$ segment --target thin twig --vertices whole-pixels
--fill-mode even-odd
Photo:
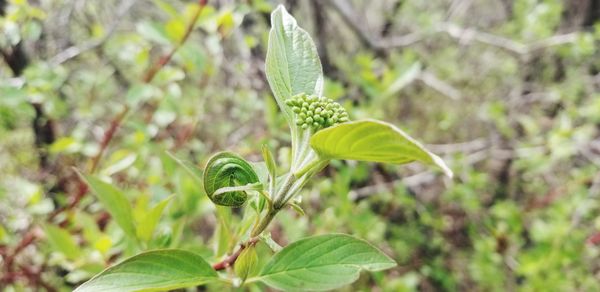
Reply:
[[[199,0],[198,2],[199,6],[188,25],[184,34],[180,41],[176,44],[168,54],[160,58],[147,72],[143,79],[144,82],[148,83],[152,81],[158,71],[159,71],[171,60],[174,55],[178,50],[187,40],[191,34],[200,15],[202,11],[206,4],[207,0]]]
[[[578,33],[574,32],[554,36],[529,43],[524,43],[502,36],[480,31],[470,28],[463,28],[455,24],[443,22],[438,25],[431,31],[423,32],[414,32],[401,36],[394,36],[385,38],[377,37],[373,37],[372,34],[362,21],[357,21],[358,17],[356,12],[349,2],[340,0],[333,0],[327,2],[342,18],[348,26],[362,42],[362,43],[375,50],[387,50],[409,46],[425,40],[440,33],[444,33],[463,44],[469,44],[476,42],[499,48],[512,54],[520,56],[530,54],[546,48],[573,43],[577,40]]]
[[[123,121],[129,111],[129,107],[125,106],[123,110],[115,117],[113,119],[110,124],[109,128],[106,130],[100,143],[100,149],[96,155],[92,159],[90,170],[91,173],[94,173],[97,169],[99,162],[107,148]]]
[[[423,71],[419,74],[418,79],[420,80],[427,86],[444,95],[448,97],[453,100],[460,100],[462,95],[460,91],[456,89],[449,84],[440,79],[434,74],[428,71]]]

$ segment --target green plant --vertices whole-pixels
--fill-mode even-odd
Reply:
[[[297,26],[295,19],[280,5],[272,14],[266,65],[266,74],[276,101],[291,130],[291,167],[282,175],[268,146],[262,148],[265,164],[250,163],[232,152],[221,152],[209,159],[201,181],[208,196],[221,213],[224,207],[243,207],[250,210],[238,226],[236,236],[225,239],[230,246],[240,245],[236,251],[211,267],[202,257],[189,251],[174,249],[151,250],[132,257],[103,271],[79,287],[76,291],[133,291],[151,289],[173,289],[216,282],[227,283],[236,286],[258,282],[283,290],[323,290],[334,289],[356,281],[361,270],[378,271],[394,267],[396,263],[381,251],[365,241],[348,235],[340,234],[319,235],[302,239],[282,248],[272,241],[265,231],[280,210],[289,207],[304,213],[294,200],[307,182],[333,159],[342,159],[401,164],[417,161],[438,166],[449,176],[453,175],[443,161],[395,126],[376,120],[349,121],[348,113],[341,105],[332,100],[322,96],[323,74],[316,48],[308,33]],[[127,236],[137,241],[143,238],[132,224],[132,215],[129,209],[119,203],[125,201],[119,191],[107,183],[92,177],[84,177]],[[273,249],[275,255],[262,265],[256,247],[261,240]],[[167,201],[154,207],[146,221],[155,225]],[[173,159],[196,176],[194,170],[181,161]],[[234,274],[217,273],[233,266]]]

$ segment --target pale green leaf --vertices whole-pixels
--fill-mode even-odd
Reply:
[[[296,20],[288,13],[284,7],[280,5],[271,15],[271,26],[266,61],[266,75],[270,86],[274,94],[277,103],[284,113],[289,123],[293,126],[292,111],[283,103],[289,98],[300,93],[321,96],[323,87],[323,77],[322,68],[316,48],[309,34],[297,25]]]
[[[421,144],[393,125],[385,122],[374,120],[363,120],[344,123],[317,132],[311,139],[310,143],[312,147],[319,155],[322,159],[340,159],[366,161],[385,163],[402,164],[418,161],[431,165],[435,165],[442,169],[447,176],[452,177],[452,172],[446,165],[441,158],[425,149]]]
[[[63,253],[67,258],[72,259],[77,259],[80,255],[80,250],[77,244],[72,236],[68,231],[57,226],[51,225],[44,225],[44,230],[47,238],[50,244],[54,249]]]
[[[204,184],[203,183],[202,176],[203,178],[203,170],[198,167],[197,166],[190,162],[185,161],[178,158],[173,154],[167,151],[166,154],[165,158],[169,158],[174,162],[183,168],[191,178],[192,178],[200,185]]]
[[[156,227],[163,212],[165,208],[173,197],[173,194],[161,201],[152,208],[144,217],[141,221],[137,229],[137,234],[140,239],[147,242],[151,239]]]
[[[249,246],[242,251],[236,261],[234,267],[234,271],[237,276],[243,280],[246,280],[250,276],[255,273],[259,261],[257,252],[256,251],[255,246]]]
[[[164,27],[157,23],[145,22],[140,22],[136,25],[136,29],[139,34],[146,39],[161,44],[166,45],[170,44],[170,40],[165,31]]]
[[[263,269],[258,279],[275,288],[283,290],[329,290],[338,288],[351,283],[358,279],[361,270],[376,271],[392,268],[397,264],[381,251],[365,241],[348,235],[340,234],[331,234],[306,238],[290,244],[274,256]]]
[[[110,214],[112,217],[127,235],[134,239],[136,238],[136,233],[133,221],[132,208],[130,203],[122,192],[112,185],[92,176],[83,176],[104,207]]]
[[[188,251],[175,249],[166,249],[145,252],[132,257],[116,265],[105,270],[77,288],[75,291],[82,292],[119,291],[124,292],[128,291],[151,290],[166,290],[182,288],[200,285],[218,279],[217,274],[207,262],[203,258],[196,254]]]

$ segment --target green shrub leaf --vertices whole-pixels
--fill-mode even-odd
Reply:
[[[173,197],[173,194],[161,201],[157,204],[150,210],[148,212],[139,223],[140,223],[137,229],[137,234],[140,239],[147,242],[150,241],[158,223],[160,218],[162,215],[165,208]]]
[[[323,88],[323,77],[322,68],[316,47],[309,34],[297,25],[296,20],[288,13],[284,7],[280,5],[271,15],[271,28],[266,59],[266,76],[279,106],[282,110],[291,126],[296,126],[293,122],[291,109],[285,105],[285,101],[289,98],[297,94],[304,93],[308,95],[312,95],[321,96]]]
[[[197,254],[187,251],[175,249],[166,249],[164,250],[157,250],[141,253],[105,270],[77,288],[75,291],[80,292],[117,291],[162,290],[176,289],[204,284],[218,279],[217,274],[207,262]]]
[[[112,185],[92,176],[83,176],[104,207],[126,234],[133,239],[137,238],[133,218],[131,205],[126,196],[118,189]]]
[[[81,254],[80,248],[79,248],[72,235],[66,230],[57,226],[48,224],[44,226],[44,230],[47,237],[48,241],[54,249],[61,252],[68,258],[72,260],[76,260]]]
[[[242,251],[236,261],[234,267],[234,271],[237,276],[243,280],[245,280],[254,273],[257,267],[259,261],[255,246],[249,246]]]
[[[358,279],[361,270],[376,271],[392,268],[397,264],[381,251],[365,241],[348,235],[340,234],[331,234],[305,238],[289,245],[275,255],[262,271],[259,279],[268,285],[278,289],[287,290],[326,290],[335,289],[351,283]]]
[[[441,158],[427,150],[418,142],[398,128],[388,123],[375,120],[363,120],[340,124],[317,132],[311,139],[311,145],[316,152],[324,159],[339,159],[368,161],[386,163],[403,164],[418,161],[431,165],[435,165],[442,169],[447,176],[452,177],[452,172],[446,165]]]

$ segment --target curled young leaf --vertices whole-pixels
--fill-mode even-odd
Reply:
[[[312,147],[319,155],[322,159],[339,159],[367,161],[386,163],[401,164],[409,163],[415,161],[419,161],[426,164],[438,166],[447,176],[452,177],[452,172],[446,165],[441,158],[425,149],[421,144],[395,126],[385,122],[370,119],[345,123],[322,130],[316,133],[311,139],[310,143]]]
[[[242,158],[235,154],[230,152],[220,152],[209,159],[203,176],[204,188],[209,198],[217,205],[237,207],[243,205],[247,199],[247,191],[252,190],[258,190],[262,189],[262,185],[257,174],[249,163]]]

